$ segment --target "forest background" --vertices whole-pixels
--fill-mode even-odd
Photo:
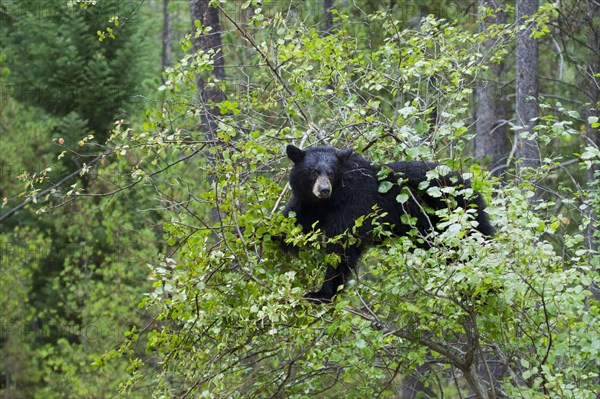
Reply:
[[[0,1],[0,190],[1,334],[0,393],[7,398],[200,397],[599,398],[600,348],[598,222],[599,212],[600,3],[596,0],[533,1],[461,0],[186,1],[168,0],[4,0]],[[284,147],[291,142],[300,146],[327,144],[354,149],[377,164],[398,160],[426,159],[461,172],[486,199],[497,234],[489,241],[475,233],[470,210],[441,211],[444,230],[430,236],[432,249],[415,248],[416,236],[387,240],[384,246],[368,252],[354,282],[330,305],[311,305],[301,297],[321,281],[327,257],[319,234],[304,234],[279,213],[290,196]],[[294,258],[280,250],[274,238],[284,235],[291,243],[308,248]],[[449,201],[465,191],[424,189]]]

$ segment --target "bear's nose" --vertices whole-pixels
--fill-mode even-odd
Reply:
[[[332,190],[331,184],[328,178],[324,176],[319,176],[314,183],[312,192],[314,196],[320,199],[326,199],[331,196]]]

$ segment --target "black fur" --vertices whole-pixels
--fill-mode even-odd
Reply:
[[[385,165],[393,171],[386,179],[394,184],[387,193],[379,193],[378,168],[361,156],[349,150],[339,150],[330,146],[315,146],[302,150],[289,144],[286,149],[288,157],[295,163],[288,178],[294,195],[284,210],[285,215],[294,212],[305,233],[311,231],[314,224],[329,238],[337,236],[352,229],[359,217],[373,213],[373,207],[377,205],[379,214],[388,213],[376,221],[387,226],[393,235],[404,236],[414,228],[424,237],[436,226],[438,219],[431,212],[424,212],[425,208],[438,209],[447,207],[447,202],[442,198],[434,198],[418,187],[420,183],[427,180],[427,172],[435,168],[437,164],[419,161],[396,162]],[[328,245],[327,252],[339,254],[341,260],[337,267],[328,265],[324,283],[319,291],[307,293],[306,298],[316,302],[328,302],[349,278],[366,246],[380,244],[382,240],[373,234],[372,220],[367,220],[356,232],[358,243],[350,245],[339,242]],[[467,209],[476,205],[478,229],[483,235],[492,236],[493,230],[484,211],[485,203],[477,192],[473,197],[468,200],[460,197],[456,198],[457,205]],[[428,186],[448,186],[467,187],[469,183],[463,181],[458,174],[453,173],[431,181]],[[396,199],[401,192],[401,186],[409,189],[409,200],[400,204]],[[415,217],[417,222],[413,225],[401,223],[401,216],[405,214]]]

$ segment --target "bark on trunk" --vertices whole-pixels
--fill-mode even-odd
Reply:
[[[334,1],[332,0],[324,0],[324,11],[325,15],[324,22],[324,28],[325,34],[330,34],[333,27],[333,15],[331,11],[333,10],[334,6]]]
[[[473,392],[473,397],[480,399],[489,399],[490,395],[487,387],[485,382],[478,373],[477,368],[475,362],[466,369],[461,370],[463,373],[465,379],[468,383]]]
[[[586,137],[588,142],[598,147],[600,144],[600,130],[592,127],[588,120],[590,116],[600,117],[600,78],[594,77],[594,74],[600,73],[600,24],[597,22],[600,17],[600,5],[594,1],[588,1],[587,19],[589,24],[588,40],[588,46],[590,50],[590,60],[585,69],[585,77],[588,83],[588,98],[590,105],[586,113]],[[598,227],[598,208],[591,207],[588,215],[591,219],[586,236],[589,250],[598,250],[598,237],[596,236]],[[600,189],[600,168],[596,165],[588,170],[588,178],[592,185],[596,190]],[[594,281],[589,288],[595,300],[600,300],[600,283]],[[596,377],[596,381],[600,384],[600,377]]]
[[[190,10],[193,33],[197,29],[194,24],[197,19],[200,23],[202,28],[211,27],[210,33],[192,37],[193,51],[208,53],[214,51],[212,77],[220,81],[225,79],[224,60],[222,52],[221,31],[218,10],[210,5],[210,0],[190,0]],[[197,80],[197,89],[199,97],[198,108],[200,115],[201,130],[206,140],[214,145],[217,133],[218,119],[220,115],[220,111],[217,105],[225,100],[225,93],[221,90],[219,85],[210,85],[202,76],[198,75]],[[215,185],[218,181],[214,167],[217,163],[217,157],[221,156],[220,151],[216,157],[210,151],[205,154],[207,163],[210,167],[208,182]],[[213,221],[220,223],[223,219],[218,207],[214,207],[211,212]]]
[[[489,169],[496,175],[503,173],[500,165],[506,156],[507,147],[506,108],[499,84],[500,78],[503,74],[504,68],[504,61],[498,63],[492,62],[488,63],[487,79],[482,79],[478,84],[476,90],[477,109],[476,114],[476,123],[477,135],[475,139],[475,157],[481,161],[485,160],[489,161]],[[492,24],[505,24],[507,17],[499,0],[479,0],[480,10],[491,9],[494,15],[483,19],[479,27],[480,32],[486,32]],[[494,44],[491,39],[483,43],[483,52],[489,52]]]
[[[168,10],[170,0],[163,0],[163,22],[162,45],[162,65],[163,69],[171,65],[171,35],[172,31],[171,16],[170,12]]]
[[[600,73],[600,25],[594,22],[600,18],[600,5],[593,1],[589,1],[587,14],[589,26],[588,39],[588,45],[591,55],[589,64],[586,68],[586,76],[588,84],[588,98],[590,105],[586,113],[586,137],[589,142],[596,146],[600,145],[600,131],[592,127],[588,120],[589,117],[600,117],[600,78],[594,78],[594,74]],[[595,236],[598,220],[592,209],[590,215],[592,222],[587,232],[588,247],[593,250],[598,250],[598,243]],[[588,178],[590,182],[599,179],[600,168],[594,166],[588,170]],[[600,297],[597,287],[594,292],[596,298]],[[596,187],[600,186],[596,181]]]
[[[195,31],[194,21],[199,20],[202,27],[212,27],[211,31],[205,35],[201,35],[192,39],[194,51],[215,52],[212,75],[218,80],[222,80],[225,78],[224,65],[224,60],[222,52],[221,31],[218,10],[210,5],[210,0],[190,0],[190,10],[193,30]],[[214,140],[217,125],[216,116],[219,115],[219,109],[215,105],[225,100],[225,95],[221,89],[217,86],[206,85],[207,83],[203,78],[199,76],[197,82],[197,86],[200,102],[200,115],[202,130],[205,134],[208,140]]]
[[[516,145],[517,173],[519,179],[523,177],[527,170],[531,171],[540,165],[540,154],[537,140],[525,137],[529,134],[533,134],[534,120],[538,115],[538,42],[531,35],[531,25],[526,22],[538,9],[538,0],[517,0],[516,7],[516,13],[517,23],[526,28],[517,33],[516,41],[516,124],[524,128],[515,135]]]

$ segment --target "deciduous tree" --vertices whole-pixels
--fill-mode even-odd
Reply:
[[[539,93],[538,70],[538,43],[534,35],[535,20],[533,18],[538,9],[538,0],[518,0],[516,4],[516,20],[519,27],[516,36],[516,97],[515,112],[518,129],[515,137],[517,172],[519,178],[523,178],[527,174],[531,174],[540,164],[540,156],[539,145],[535,135],[534,128],[538,114],[538,97]]]

